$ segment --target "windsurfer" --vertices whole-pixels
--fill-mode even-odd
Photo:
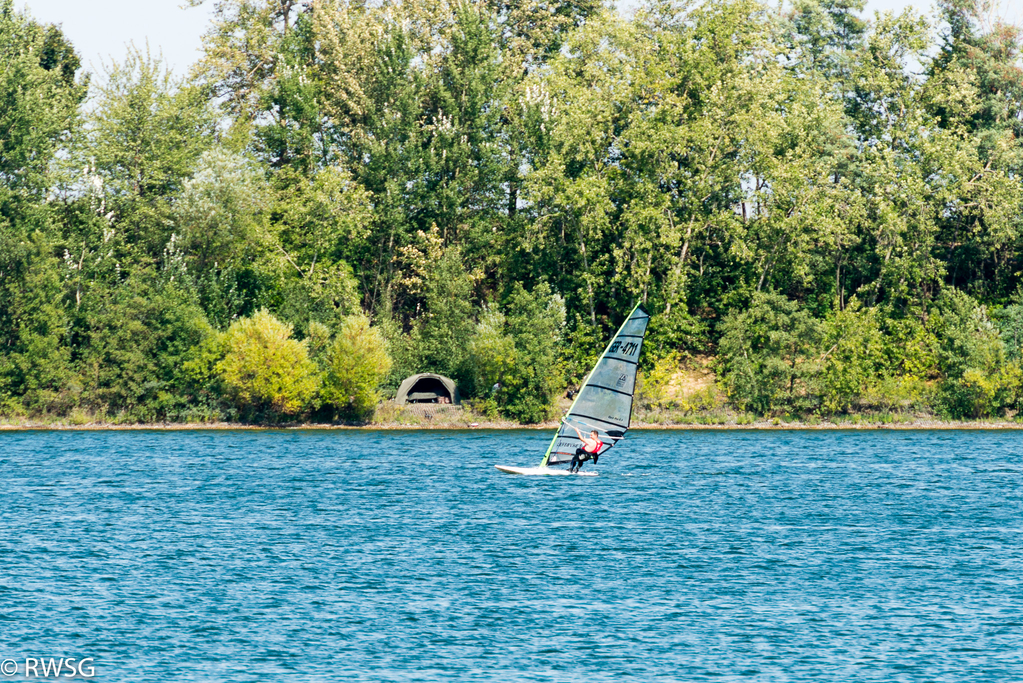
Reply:
[[[577,434],[582,443],[577,449],[570,464],[569,472],[576,472],[580,470],[582,465],[586,460],[593,459],[594,464],[597,464],[600,451],[603,445],[596,430],[591,431],[589,436],[585,436],[581,431],[574,426],[566,422]]]

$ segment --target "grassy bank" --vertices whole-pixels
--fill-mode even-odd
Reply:
[[[0,431],[43,429],[60,430],[245,430],[282,429],[355,430],[458,430],[473,429],[496,430],[518,429],[551,430],[558,426],[556,421],[533,424],[522,424],[507,420],[488,420],[456,406],[448,406],[446,411],[434,413],[426,410],[392,413],[389,419],[375,421],[360,425],[310,422],[244,423],[216,421],[170,423],[134,423],[98,420],[69,420],[65,418],[0,419]],[[774,430],[791,429],[806,430],[890,429],[900,430],[971,429],[1023,429],[1023,419],[997,418],[965,421],[945,420],[933,416],[892,413],[862,414],[802,419],[791,416],[759,418],[746,414],[723,412],[685,415],[674,418],[652,415],[638,415],[632,422],[632,429],[693,430],[738,429]]]

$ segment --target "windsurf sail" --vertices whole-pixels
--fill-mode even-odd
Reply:
[[[638,364],[643,342],[650,317],[641,305],[637,305],[612,339],[581,387],[541,462],[540,468],[570,462],[581,442],[573,427],[586,434],[595,429],[604,443],[599,454],[603,454],[623,438],[630,425]]]

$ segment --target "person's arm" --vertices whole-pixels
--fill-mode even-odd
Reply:
[[[579,438],[585,442],[586,439],[583,435],[581,431],[573,425],[564,420],[563,421],[563,422],[575,431],[579,437]]]
[[[584,446],[595,447],[597,440],[585,435],[577,428],[573,425],[565,421],[565,423],[569,426],[575,431],[582,442]]]

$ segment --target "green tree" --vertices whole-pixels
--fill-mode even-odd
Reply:
[[[203,38],[204,56],[195,67],[204,80],[214,88],[214,97],[227,99],[227,109],[241,125],[242,136],[249,132],[248,125],[259,110],[259,106],[274,78],[281,61],[278,56],[282,39],[293,25],[298,9],[294,0],[225,0],[216,3],[213,9],[214,20]],[[202,5],[206,0],[189,0],[188,5],[195,7]]]
[[[1023,27],[999,16],[997,4],[980,0],[937,0],[936,8],[944,22],[940,35],[940,51],[928,66],[929,76],[954,94],[963,85],[973,97],[973,102],[966,102],[960,97],[947,98],[944,102],[935,97],[933,107],[943,125],[956,125],[962,121],[982,138],[981,146],[987,154],[1001,145],[1001,139],[1009,132],[1017,141],[1023,134],[1023,68],[1019,60],[1023,51]],[[1023,158],[1017,142],[1013,164],[1017,169]]]
[[[34,232],[29,242],[6,240],[0,243],[0,369],[0,410],[8,409],[17,412],[63,412],[76,405],[81,387],[70,365],[71,353],[69,338],[71,323],[65,305],[60,261],[50,254],[51,246],[41,232]]]
[[[13,0],[0,0],[0,229],[6,228],[8,221],[20,222],[31,207],[40,205],[51,182],[50,167],[56,153],[79,126],[78,108],[86,95],[88,80],[77,76],[81,61],[58,26],[39,24],[26,12],[16,12]]]
[[[124,252],[118,255],[124,268],[135,262],[152,263],[159,258],[172,233],[171,200],[192,174],[202,154],[213,144],[215,117],[206,95],[200,88],[176,81],[158,59],[133,47],[123,62],[111,65],[87,122],[88,138],[81,155],[94,169],[94,182],[101,187],[105,212],[109,212],[110,225],[119,235]]]
[[[241,319],[232,324],[225,334],[224,343],[225,355],[216,367],[228,395],[245,415],[252,417],[287,415],[294,415],[307,408],[319,389],[319,376],[314,363],[310,360],[306,343],[292,338],[292,326],[282,322],[265,310],[259,310],[251,317]]]
[[[823,323],[822,340],[821,370],[817,385],[820,394],[822,411],[827,414],[851,411],[860,400],[864,399],[878,383],[886,369],[886,358],[877,308],[863,308],[855,298],[845,309],[833,311]]]
[[[473,396],[484,408],[484,412],[496,411],[501,384],[507,382],[518,360],[514,338],[508,333],[506,317],[497,306],[489,305],[483,308],[469,344],[472,373],[471,377],[472,383],[467,386],[463,385],[462,391]],[[506,394],[500,394],[501,399],[506,398]]]
[[[495,397],[500,410],[504,415],[520,422],[535,423],[549,418],[553,410],[553,401],[562,386],[558,365],[558,349],[564,332],[565,312],[563,301],[553,293],[548,285],[541,283],[530,293],[516,282],[504,307],[504,315],[490,310],[480,321],[471,345],[475,357],[478,395],[488,396],[491,389],[490,381],[500,385]]]
[[[1014,361],[1019,361],[1023,356],[1023,304],[1014,303],[995,313],[994,317],[1009,358]]]
[[[324,0],[301,6],[259,2],[221,3],[219,10],[224,21],[207,37],[206,75],[213,87],[238,105],[238,116],[253,122],[259,155],[273,168],[282,170],[289,186],[297,176],[311,183],[330,167],[342,167],[366,194],[365,205],[372,208],[358,238],[345,240],[345,260],[359,280],[363,306],[371,311],[388,308],[405,325],[416,316],[417,299],[398,298],[396,263],[405,247],[415,244],[418,232],[437,227],[447,246],[459,246],[469,268],[495,274],[504,245],[502,229],[508,209],[509,162],[502,131],[500,56],[495,46],[494,16],[483,6],[435,2],[368,4]]]
[[[224,327],[237,316],[249,312],[259,294],[257,265],[266,248],[265,210],[267,190],[260,169],[244,158],[219,147],[203,152],[191,177],[183,180],[171,207],[169,217],[173,230],[163,250],[163,268],[169,279],[175,279],[193,290],[210,319],[219,327]]]
[[[939,397],[941,410],[956,419],[985,417],[997,415],[1007,408],[1016,408],[1019,400],[1023,376],[1018,363],[1009,362],[1006,351],[998,330],[988,317],[985,310],[972,297],[953,289],[943,292],[938,302],[936,319],[933,324],[940,343],[938,355],[942,377]]]
[[[381,397],[379,385],[391,370],[392,361],[387,351],[386,342],[380,330],[370,326],[369,318],[359,315],[347,318],[343,323],[327,355],[328,370],[324,378],[321,393],[321,402],[330,406],[340,415],[348,419],[363,421],[371,417]]]
[[[995,6],[978,0],[942,0],[936,4],[944,21],[939,33],[940,51],[927,65],[928,77],[922,89],[922,100],[944,135],[958,140],[957,154],[942,160],[943,182],[950,187],[937,220],[941,229],[939,241],[948,247],[943,259],[947,262],[948,283],[979,295],[1005,301],[1012,292],[1021,266],[1019,255],[1023,240],[1022,206],[1020,173],[1023,169],[1023,63],[1019,62],[1023,45],[1023,29],[999,19]]]
[[[184,291],[173,285],[162,288],[149,270],[136,272],[124,282],[111,286],[95,286],[75,314],[74,337],[74,358],[83,387],[81,400],[86,407],[114,418],[127,421],[150,421],[185,418],[188,413],[188,400],[182,366],[193,348],[212,332],[201,310]]]
[[[410,339],[417,372],[430,371],[455,378],[463,383],[467,378],[467,344],[473,332],[472,276],[464,270],[459,249],[452,247],[443,250],[441,239],[435,231],[428,235],[420,233],[425,245],[423,250],[413,247],[407,248],[404,253],[408,269],[403,283],[413,292],[421,296],[423,311],[415,320]]]
[[[372,214],[369,195],[350,175],[337,166],[330,166],[320,170],[310,179],[289,168],[280,169],[272,178],[275,200],[272,209],[270,233],[266,240],[268,271],[273,273],[281,291],[280,311],[285,318],[300,323],[315,321],[335,328],[347,316],[360,309],[358,283],[350,264],[360,253],[368,233]]]
[[[759,292],[755,295],[748,309],[732,311],[721,323],[722,336],[718,347],[729,397],[741,408],[765,414],[777,409],[804,410],[814,408],[817,400],[812,388],[820,371],[819,349],[821,338],[820,323],[796,303],[779,294]]]
[[[58,26],[39,24],[26,12],[16,12],[12,0],[0,0],[0,410],[16,412],[62,412],[75,404],[80,387],[70,366],[70,321],[64,299],[65,268],[58,256],[62,252],[45,198],[53,183],[55,159],[79,126],[78,108],[86,94],[88,78],[78,77],[80,60]]]
[[[824,75],[838,82],[846,79],[856,51],[860,46],[868,28],[868,23],[857,15],[866,5],[865,0],[796,0],[792,5],[789,17],[792,28],[791,40],[798,60],[805,71]]]

